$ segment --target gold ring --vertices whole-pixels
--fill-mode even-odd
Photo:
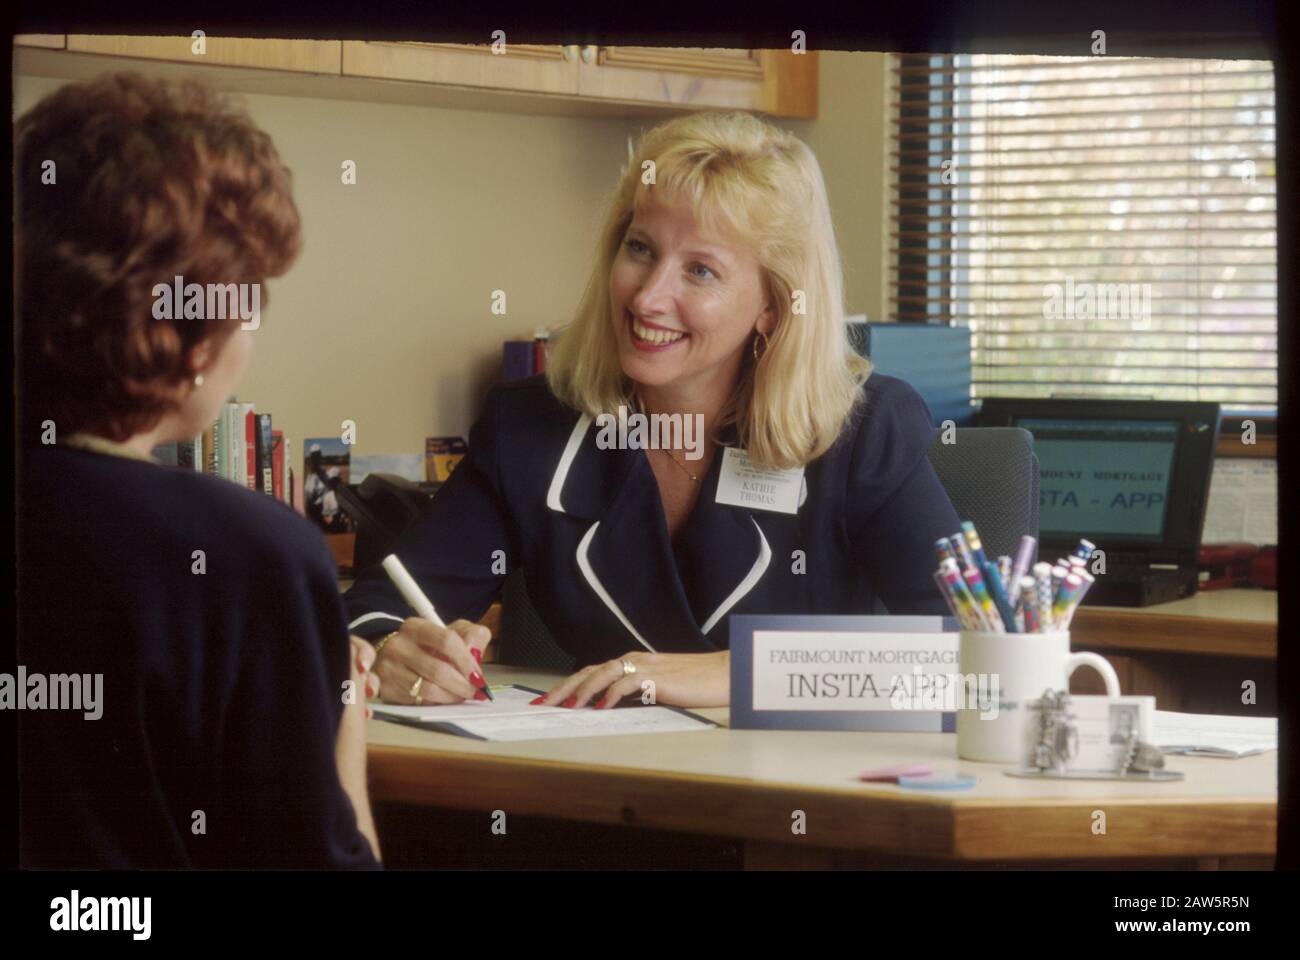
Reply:
[[[637,670],[636,666],[629,660],[625,659],[621,661],[623,669],[624,676],[635,674]]]
[[[417,676],[409,691],[412,698],[418,703],[420,702],[420,690],[425,678],[421,676]]]

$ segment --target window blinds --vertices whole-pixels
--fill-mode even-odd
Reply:
[[[974,395],[1131,397],[1219,401],[1225,408],[1270,412],[1277,404],[1276,182],[1273,71],[1270,62],[927,54],[894,57],[891,239],[897,270],[890,293],[895,320],[970,325]]]

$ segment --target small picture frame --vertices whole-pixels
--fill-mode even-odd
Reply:
[[[1058,695],[1025,701],[1028,751],[1025,767],[1058,772],[1120,774],[1129,769],[1140,744],[1152,743],[1154,735],[1155,698],[1150,696]]]

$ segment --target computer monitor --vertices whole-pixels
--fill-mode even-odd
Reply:
[[[1112,554],[1130,554],[1144,563],[1195,564],[1212,471],[1219,416],[1218,403],[1122,400],[986,398],[977,419],[981,426],[1017,426],[1032,433],[1040,470],[1039,541],[1052,552],[1071,549],[1083,537]]]

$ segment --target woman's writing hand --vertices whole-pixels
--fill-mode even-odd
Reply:
[[[635,651],[617,659],[587,667],[569,677],[534,703],[552,706],[556,705],[579,708],[589,705],[602,709],[612,708],[625,697],[634,697],[644,702],[687,707],[719,707],[728,705],[730,673],[729,650],[710,653],[662,654]],[[635,673],[627,673],[623,664],[625,660],[635,667]]]
[[[443,628],[421,618],[411,617],[403,622],[398,633],[385,643],[372,668],[380,681],[380,694],[385,702],[393,704],[444,704],[485,697],[480,691],[486,684],[478,664],[483,650],[491,640],[491,632],[485,627],[460,619]]]

